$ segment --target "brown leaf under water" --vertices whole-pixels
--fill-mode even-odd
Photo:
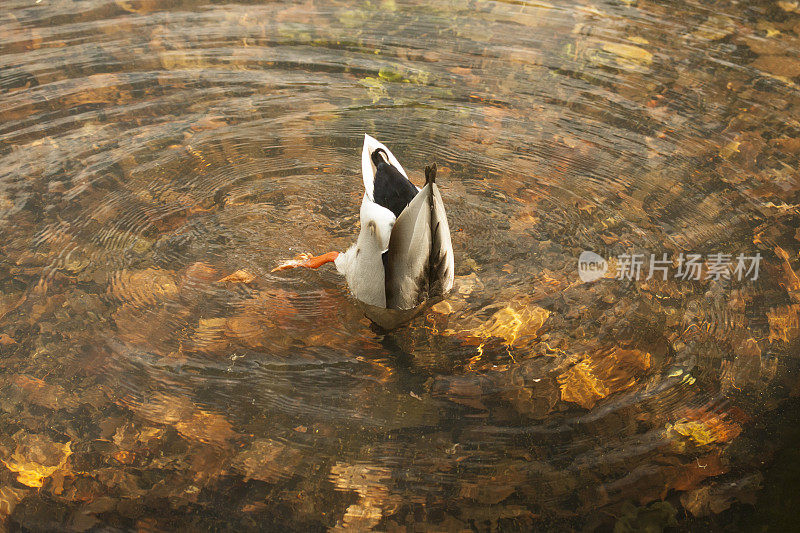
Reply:
[[[611,53],[618,57],[622,62],[628,61],[639,62],[645,64],[652,62],[653,54],[646,50],[638,46],[622,43],[606,43],[602,45],[604,50]]]
[[[218,280],[218,282],[241,283],[247,284],[251,282],[257,277],[246,270],[240,269],[229,275]]]
[[[514,408],[519,413],[534,418],[546,418],[559,400],[559,389],[555,380],[549,377],[534,377],[523,365],[513,367],[509,372],[501,373],[504,384],[502,395]]]
[[[114,0],[115,4],[129,13],[142,14],[146,14],[155,11],[161,7],[161,2],[158,0]]]
[[[783,137],[770,140],[770,144],[775,146],[782,151],[794,154],[800,153],[800,137],[796,137],[790,138]]]
[[[191,341],[186,349],[209,353],[223,352],[228,346],[229,342],[225,336],[226,318],[209,318],[205,319],[199,319],[198,324],[190,339]]]
[[[795,57],[780,55],[762,55],[751,64],[752,67],[769,73],[777,76],[789,78],[800,76],[800,61]]]
[[[229,439],[231,439],[238,435],[233,429],[231,423],[222,415],[199,409],[198,409],[176,423],[175,427],[180,434],[188,439],[208,444],[224,445]]]
[[[48,383],[40,379],[24,375],[16,375],[10,380],[13,384],[24,396],[25,401],[35,405],[51,409],[72,408],[77,407],[79,403],[75,396],[67,392],[62,386]]]
[[[626,467],[629,471],[627,474],[604,485],[602,491],[618,500],[630,499],[642,504],[664,499],[671,490],[683,491],[695,489],[706,479],[720,475],[727,472],[727,466],[723,463],[719,451],[715,450],[706,455],[694,458],[685,463],[680,458],[673,455],[659,455],[654,457],[649,461]]]
[[[2,319],[5,315],[14,310],[26,301],[27,296],[14,293],[0,293],[0,319]]]
[[[371,530],[379,523],[385,511],[392,511],[399,502],[399,497],[390,493],[386,483],[391,477],[391,471],[385,468],[366,464],[355,464],[337,463],[331,469],[331,479],[338,490],[352,490],[357,492],[359,499],[357,503],[349,506],[337,526],[346,530],[361,531]]]
[[[17,504],[27,495],[28,491],[21,489],[17,489],[6,486],[4,487],[0,487],[0,517],[7,517],[13,512]]]
[[[219,279],[219,273],[216,268],[209,264],[204,262],[195,262],[187,268],[182,279],[184,284],[194,284],[198,283],[203,284],[207,284]]]
[[[672,483],[672,488],[680,491],[684,491],[694,489],[704,480],[727,472],[727,468],[722,463],[719,451],[717,451],[704,456],[699,457],[685,465],[678,471],[675,478]]]
[[[667,435],[674,439],[678,447],[682,452],[687,446],[704,447],[718,442],[723,443],[731,441],[741,433],[742,429],[739,423],[729,419],[726,413],[717,413],[700,409],[687,411],[685,417],[672,424],[666,424]]]
[[[601,399],[630,387],[651,367],[651,357],[650,353],[634,349],[625,349],[616,347],[608,351],[592,354],[557,377],[561,390],[561,400],[576,403],[590,410]]]
[[[782,260],[783,278],[782,283],[786,288],[790,295],[795,295],[800,293],[800,278],[794,270],[790,262],[790,254],[780,247],[776,247],[775,250],[777,256]]]
[[[452,402],[483,411],[487,410],[486,406],[483,402],[484,393],[481,384],[481,379],[473,374],[464,376],[441,376],[435,380],[432,389],[432,394],[436,397],[442,397]]]
[[[592,371],[591,364],[587,361],[582,361],[557,378],[561,388],[561,399],[565,401],[577,403],[583,407],[589,409],[593,408],[597,401],[609,395],[610,391],[601,380],[595,377]]]
[[[224,445],[231,439],[239,435],[233,429],[229,421],[222,415],[199,407],[186,398],[160,393],[142,403],[126,402],[129,407],[138,415],[152,423],[171,425],[187,440],[200,442],[205,444]]]
[[[72,453],[71,442],[63,443],[58,443],[44,435],[27,433],[22,430],[14,434],[15,450],[2,459],[3,464],[11,471],[17,474],[17,481],[29,487],[38,488],[43,486],[44,480],[65,467],[67,460]]]
[[[715,14],[708,17],[692,34],[694,37],[705,40],[719,40],[729,35],[735,31],[736,27],[733,19],[727,16],[719,14]]]
[[[273,325],[262,315],[252,312],[228,318],[225,324],[225,335],[230,339],[237,342],[242,345],[251,348],[257,348],[262,345],[266,337],[265,332]]]
[[[245,481],[252,479],[273,483],[278,481],[282,478],[290,477],[295,471],[297,466],[302,460],[301,452],[290,447],[283,443],[269,439],[261,439],[255,441],[246,449],[238,454],[232,461],[233,468],[241,472],[244,476]]]
[[[774,340],[789,343],[796,339],[800,336],[800,304],[794,304],[774,308],[767,313],[767,317],[770,329],[769,342]]]
[[[178,286],[172,273],[168,271],[154,268],[150,268],[142,270],[129,270],[119,271],[114,274],[108,291],[121,300],[141,304],[155,304],[178,294]]]
[[[519,469],[510,468],[493,476],[479,478],[479,483],[469,482],[462,483],[459,493],[459,497],[466,498],[476,501],[482,504],[494,505],[501,502],[510,496],[515,492],[517,487],[525,483],[527,477],[527,473]]]
[[[208,116],[202,118],[191,125],[190,129],[193,131],[205,131],[212,130],[227,126],[227,124],[221,116]]]
[[[497,311],[488,319],[470,332],[470,336],[484,340],[492,338],[499,338],[507,345],[524,344],[523,339],[535,336],[550,315],[550,311],[534,305],[526,305],[521,302],[514,302]]]
[[[764,477],[759,471],[737,480],[716,485],[709,485],[681,494],[680,500],[682,504],[693,516],[700,517],[720,513],[726,510],[736,501],[754,505]]]
[[[120,339],[135,344],[146,346],[152,350],[171,349],[181,335],[183,330],[188,327],[189,309],[182,307],[171,307],[163,306],[156,308],[149,306],[140,306],[131,302],[121,305],[112,315]]]

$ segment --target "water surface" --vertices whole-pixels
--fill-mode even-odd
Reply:
[[[703,527],[788,520],[773,471],[798,460],[786,448],[795,438],[781,418],[797,396],[800,301],[800,175],[800,8],[793,2],[399,2],[240,2],[133,0],[6,0],[0,15],[0,452],[0,512],[10,530],[328,529],[426,531]],[[384,332],[366,321],[334,270],[269,272],[279,261],[301,252],[343,251],[356,237],[361,196],[360,149],[365,131],[388,145],[419,185],[425,164],[437,162],[456,255],[456,287],[447,300],[398,331]],[[692,253],[762,256],[757,280],[707,276],[708,260],[698,280],[676,278],[677,258]],[[613,260],[606,278],[586,284],[578,278],[577,257],[587,249]],[[640,279],[614,280],[615,257],[640,253],[648,258]],[[669,279],[645,279],[651,253],[675,259]]]

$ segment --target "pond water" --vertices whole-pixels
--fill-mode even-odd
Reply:
[[[800,91],[800,5],[796,2],[548,1],[231,3],[201,0],[5,0],[0,11],[0,502],[0,515],[10,530],[322,530],[453,531],[677,528],[793,524],[786,473],[797,472],[798,352],[800,345]],[[388,145],[418,185],[425,165],[436,161],[456,254],[456,286],[447,299],[399,330],[383,331],[365,319],[335,270],[270,272],[280,261],[302,252],[343,251],[356,237],[361,196],[360,153],[364,132]],[[604,278],[584,283],[578,275],[578,256],[593,250],[609,262]],[[645,258],[639,275],[625,259]]]

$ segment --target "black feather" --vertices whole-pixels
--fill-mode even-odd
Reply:
[[[435,295],[438,278],[436,277],[437,265],[442,262],[442,258],[437,253],[440,249],[441,244],[438,232],[439,224],[435,216],[434,187],[437,170],[436,162],[425,168],[426,185],[430,184],[428,199],[431,227],[430,233],[431,237],[430,248],[427,264],[424,270],[427,281],[426,293],[422,297],[429,298]]]
[[[385,153],[381,148],[372,153],[372,160],[376,167],[375,178],[373,193],[375,202],[392,211],[397,218],[403,210],[417,194],[417,189],[401,172],[384,158]]]

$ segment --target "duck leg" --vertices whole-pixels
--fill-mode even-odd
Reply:
[[[335,261],[339,254],[339,252],[329,252],[318,256],[312,256],[311,254],[305,253],[299,255],[292,259],[284,261],[274,268],[271,272],[279,271],[298,267],[302,267],[315,269],[329,262]]]

